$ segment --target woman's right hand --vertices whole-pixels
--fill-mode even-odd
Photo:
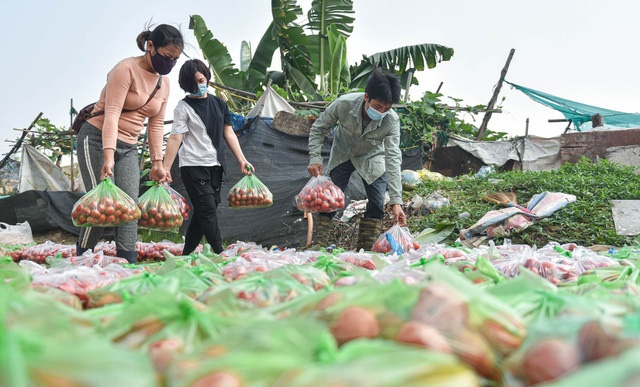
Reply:
[[[322,175],[323,169],[322,165],[320,164],[312,164],[308,166],[308,171],[310,175],[316,177],[320,175]]]
[[[100,180],[102,181],[104,178],[109,177],[113,177],[114,160],[105,160],[102,167]]]

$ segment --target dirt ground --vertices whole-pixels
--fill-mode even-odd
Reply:
[[[49,232],[36,234],[35,233],[32,235],[34,240],[36,244],[40,244],[49,241],[66,245],[73,245],[78,241],[78,236],[72,233],[62,230],[54,230]]]

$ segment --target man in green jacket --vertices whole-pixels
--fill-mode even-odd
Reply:
[[[323,175],[323,160],[321,152],[324,137],[329,134],[333,125],[338,124],[334,131],[334,138],[328,165],[329,178],[345,192],[352,172],[357,171],[363,181],[368,201],[366,210],[360,222],[357,249],[370,250],[381,232],[384,209],[385,193],[388,189],[395,223],[405,226],[406,218],[402,208],[401,168],[402,156],[400,149],[400,119],[391,106],[399,101],[401,89],[398,77],[377,68],[368,79],[364,93],[352,93],[344,95],[335,100],[317,119],[310,130],[309,141],[310,164],[307,171],[313,176]],[[335,213],[320,213],[318,217],[315,242],[323,247],[329,245],[332,234],[331,221]]]

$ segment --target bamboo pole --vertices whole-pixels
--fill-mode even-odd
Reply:
[[[497,100],[500,91],[511,61],[513,56],[515,52],[515,49],[511,49],[507,60],[501,72],[500,78],[494,90],[494,92],[487,106],[487,111],[484,116],[476,140],[480,142],[487,128],[489,120],[492,114],[492,110]]]

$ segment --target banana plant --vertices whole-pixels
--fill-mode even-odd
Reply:
[[[303,99],[318,100],[328,96],[335,96],[344,90],[363,88],[371,72],[376,66],[401,75],[405,86],[409,73],[435,67],[440,61],[448,61],[453,55],[454,49],[436,44],[424,44],[402,47],[364,57],[359,64],[349,66],[347,62],[347,50],[346,41],[353,30],[353,0],[313,0],[307,16],[308,22],[303,25],[297,24],[303,13],[296,0],[271,0],[272,20],[253,53],[248,43],[242,42],[240,67],[236,68],[225,46],[208,30],[204,21],[199,15],[192,15],[189,28],[193,30],[198,43],[210,65],[217,83],[256,93],[268,79],[286,89],[290,99]],[[276,49],[280,54],[281,71],[269,70]],[[417,80],[413,79],[411,84],[417,84]],[[320,87],[315,83],[320,80]]]
[[[322,98],[317,93],[317,86],[315,82],[316,73],[314,72],[313,63],[308,50],[309,40],[302,27],[295,22],[303,13],[301,7],[297,5],[296,0],[272,0],[272,14],[273,20],[271,30],[272,36],[276,40],[280,54],[280,58],[284,75],[285,86],[288,91],[290,87],[295,91],[301,91],[309,96],[314,96],[314,100]]]
[[[313,0],[308,15],[308,22],[304,27],[311,31],[308,48],[313,62],[315,72],[319,75],[321,93],[325,95],[329,93],[335,95],[333,81],[340,78],[333,71],[338,70],[342,76],[346,75],[341,66],[336,66],[335,58],[344,56],[346,60],[346,40],[353,31],[354,13],[352,0]],[[329,82],[329,90],[326,89]],[[337,49],[337,53],[332,50]],[[346,67],[348,72],[348,64]]]
[[[277,84],[285,87],[293,95],[297,90],[316,99],[321,98],[317,91],[313,63],[307,50],[308,40],[303,28],[295,22],[302,14],[302,10],[297,4],[295,0],[272,0],[272,21],[263,35],[252,57],[248,44],[241,47],[241,60],[240,69],[236,68],[228,51],[224,44],[214,37],[201,16],[197,15],[191,15],[189,28],[192,29],[204,56],[211,66],[214,78],[217,83],[231,87],[253,92],[259,91],[262,84],[271,78]],[[279,50],[282,67],[282,71],[269,71],[275,50]]]
[[[406,84],[409,73],[415,71],[425,71],[425,66],[430,69],[436,67],[437,63],[450,60],[454,53],[454,49],[442,45],[426,43],[422,44],[402,47],[383,52],[377,53],[370,56],[364,56],[360,64],[350,67],[351,79],[350,88],[363,88],[371,72],[377,67],[381,67],[388,71],[401,75],[402,81],[402,86]],[[414,77],[411,84],[418,84]]]

